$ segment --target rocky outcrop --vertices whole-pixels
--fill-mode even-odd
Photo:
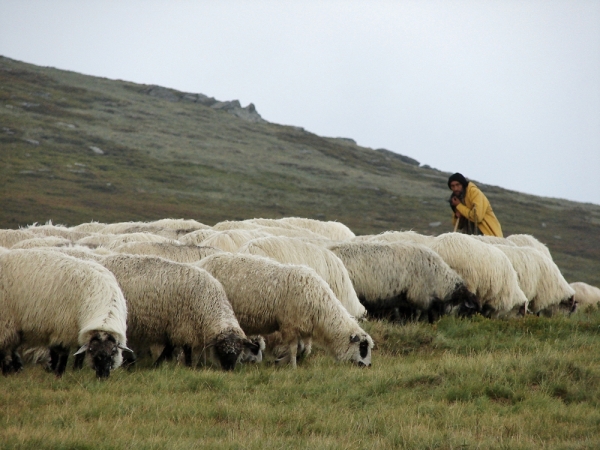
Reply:
[[[228,101],[219,101],[214,98],[198,93],[190,93],[180,92],[175,90],[154,85],[150,85],[144,92],[150,96],[173,102],[181,102],[198,103],[204,106],[210,107],[217,110],[222,110],[243,120],[256,123],[265,121],[256,110],[255,106],[251,103],[243,108],[238,100]]]
[[[386,157],[395,159],[407,164],[415,166],[420,166],[420,163],[416,160],[407,156],[402,155],[391,151],[386,149],[380,148],[382,149],[376,149],[375,151],[379,152],[386,156]]]

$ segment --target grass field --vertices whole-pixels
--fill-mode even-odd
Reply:
[[[288,448],[525,449],[600,449],[600,312],[545,319],[532,317],[517,321],[463,320],[447,317],[435,324],[414,324],[402,326],[377,321],[364,324],[377,343],[371,368],[365,369],[337,363],[319,349],[295,370],[266,364],[239,367],[231,374],[208,368],[191,370],[173,363],[151,370],[145,359],[133,371],[116,370],[106,382],[97,381],[91,369],[75,372],[69,369],[61,380],[39,367],[27,366],[22,373],[3,378],[0,408],[0,448],[51,448],[216,448],[233,449]]]

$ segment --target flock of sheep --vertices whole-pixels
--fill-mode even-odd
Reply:
[[[529,234],[498,238],[449,233],[434,237],[411,232],[391,231],[376,235],[356,236],[345,224],[300,218],[224,221],[210,227],[194,220],[166,219],[153,222],[85,223],[71,228],[49,224],[11,230],[0,230],[0,362],[3,374],[20,371],[24,361],[42,362],[59,377],[64,373],[71,350],[76,347],[74,368],[87,363],[100,379],[108,377],[112,369],[135,362],[136,355],[152,355],[155,365],[179,355],[188,367],[208,362],[230,371],[239,363],[260,362],[265,355],[280,364],[295,366],[300,358],[310,355],[313,340],[339,361],[350,361],[361,366],[370,366],[373,340],[359,325],[369,317],[399,321],[424,320],[432,322],[444,314],[470,315],[478,313],[491,318],[518,317],[528,313],[547,315],[584,309],[600,302],[600,289],[581,283],[567,284],[546,247]]]

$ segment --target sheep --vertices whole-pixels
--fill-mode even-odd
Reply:
[[[329,285],[338,299],[351,315],[358,319],[366,316],[366,310],[360,302],[352,285],[349,274],[341,260],[331,251],[311,243],[292,238],[277,236],[272,237],[260,238],[249,241],[239,249],[237,253],[243,253],[269,257],[283,263],[305,265],[313,268]]]
[[[210,236],[201,243],[202,246],[208,246],[217,248],[227,252],[235,252],[243,245],[252,239],[270,236],[264,232],[253,230],[225,230],[227,231],[222,231]]]
[[[331,221],[326,222],[312,219],[296,217],[289,217],[285,218],[277,219],[277,222],[288,224],[301,228],[304,228],[333,240],[345,240],[352,239],[355,235],[347,226],[339,222]]]
[[[188,233],[193,231],[205,229],[210,229],[210,227],[204,224],[192,219],[175,219],[168,218],[150,222],[148,222],[147,225],[161,228],[170,229],[179,232],[185,230],[187,230]]]
[[[170,349],[174,347],[183,347],[187,366],[192,366],[192,353],[208,350],[211,359],[219,363],[224,370],[233,370],[244,348],[255,350],[255,345],[250,342],[240,327],[221,284],[206,271],[192,265],[177,263],[153,256],[121,254],[102,258],[100,263],[114,274],[125,296],[129,313],[127,326],[130,345],[134,348],[146,348],[153,344],[163,345]]]
[[[435,237],[419,234],[413,231],[389,231],[370,237],[367,241],[374,242],[412,242],[418,244],[428,245]]]
[[[183,263],[190,263],[196,261],[213,254],[222,252],[222,250],[214,247],[190,245],[178,245],[170,243],[158,242],[129,242],[112,249],[117,253],[122,253],[158,256],[173,261]]]
[[[99,378],[105,378],[122,363],[122,351],[133,355],[126,345],[126,330],[127,310],[124,297],[114,276],[105,268],[95,262],[79,260],[57,252],[35,249],[9,251],[0,255],[0,358],[3,374],[20,370],[22,366],[15,350],[22,344],[35,347],[44,346],[50,347],[54,372],[59,378],[64,372],[68,357],[69,348],[74,345],[81,346],[75,354],[84,356]],[[10,352],[12,362],[9,366],[5,359]]]
[[[485,317],[508,317],[515,313],[525,314],[528,299],[518,285],[517,275],[508,258],[501,250],[464,234],[456,233],[445,233],[435,238],[429,246],[441,256],[443,260],[463,278],[469,291],[475,293],[479,301],[478,309]]]
[[[74,231],[86,233],[97,233],[105,227],[107,226],[107,224],[93,221],[92,222],[84,223],[71,227],[70,228],[71,231]]]
[[[559,304],[573,304],[573,297],[575,293],[564,278],[556,264],[542,252],[532,247],[524,247],[501,245],[494,246],[503,252],[510,261],[517,274],[519,285],[528,300],[528,310],[537,315],[541,311]]]
[[[128,242],[162,242],[177,243],[177,241],[150,233],[144,232],[142,233],[132,233],[120,235],[108,234],[96,234],[76,241],[76,244],[87,246],[91,248],[102,247],[110,249],[118,247],[118,246]]]
[[[503,237],[492,236],[486,235],[469,235],[473,238],[491,245],[501,245],[515,247],[519,247],[515,243],[508,239]]]
[[[13,249],[24,249],[40,247],[67,247],[73,245],[72,241],[68,239],[56,236],[46,236],[44,237],[40,237],[24,240],[17,243],[10,248]]]
[[[23,240],[30,239],[38,237],[35,233],[29,230],[23,229],[0,229],[0,246],[7,248],[10,248],[18,242]]]
[[[272,219],[253,219],[249,220],[236,222],[237,221],[229,221],[221,222],[213,226],[213,229],[219,231],[241,230],[254,231],[260,231],[268,234],[269,235],[295,237],[300,237],[314,239],[323,239],[324,236],[313,232],[305,228],[301,228]]]
[[[85,237],[89,235],[89,233],[78,231],[74,231],[64,226],[60,225],[53,225],[51,221],[47,221],[49,222],[44,225],[40,225],[34,224],[27,227],[27,231],[28,230],[36,234],[36,237],[51,236],[55,236],[65,238],[74,241]]]
[[[551,253],[546,245],[542,243],[533,236],[525,234],[513,234],[515,235],[510,235],[506,238],[516,245],[522,247],[532,247],[536,248],[541,251],[547,256],[552,259]]]
[[[44,248],[44,250],[56,252],[77,258],[89,261],[93,261],[98,262],[105,256],[111,255],[116,253],[100,247],[95,249],[91,249],[85,246],[80,246],[76,245],[71,247],[50,247]]]
[[[329,249],[341,259],[347,269],[358,297],[371,315],[386,316],[390,314],[399,320],[401,312],[407,312],[409,316],[426,312],[430,323],[450,307],[466,304],[470,305],[475,300],[473,294],[469,293],[461,277],[453,270],[432,250],[424,246],[408,242],[383,243],[377,242],[357,242],[351,241],[330,246]]]
[[[336,297],[325,281],[312,269],[305,266],[282,264],[270,259],[258,256],[243,254],[222,253],[210,256],[194,264],[207,270],[222,283],[240,324],[247,334],[267,334],[277,331],[281,332],[283,342],[289,349],[289,362],[292,367],[296,367],[298,342],[313,339],[323,344],[336,359],[342,361],[351,361],[361,366],[371,366],[371,351],[374,345],[370,336],[361,328]]]
[[[198,245],[206,239],[211,236],[219,232],[214,230],[210,228],[209,229],[197,230],[186,234],[179,237],[178,241],[186,245]]]
[[[576,303],[576,311],[585,311],[589,309],[598,308],[600,305],[600,289],[596,287],[583,282],[574,282],[569,285],[575,290],[574,299]]]

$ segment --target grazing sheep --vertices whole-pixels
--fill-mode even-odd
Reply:
[[[413,231],[389,231],[370,237],[367,241],[374,242],[410,242],[418,244],[427,245],[436,237],[430,236],[420,234]]]
[[[70,230],[79,232],[88,233],[97,233],[108,225],[104,223],[97,222],[91,221],[93,222],[83,223],[76,226],[70,227]]]
[[[0,358],[3,374],[20,370],[21,366],[16,349],[22,344],[33,347],[50,347],[54,372],[58,377],[63,374],[67,363],[69,348],[75,345],[81,346],[77,354],[84,355],[100,379],[108,377],[111,370],[121,366],[123,351],[131,352],[125,347],[127,310],[124,297],[114,276],[106,269],[95,262],[79,260],[57,252],[35,249],[13,250],[0,255]],[[13,358],[10,366],[5,361],[9,353]]]
[[[90,247],[91,248],[103,247],[108,249],[112,249],[129,242],[162,242],[177,243],[177,241],[153,234],[145,232],[139,233],[132,233],[120,235],[108,234],[96,234],[76,241],[76,244]]]
[[[36,237],[55,236],[65,238],[74,241],[85,237],[89,235],[89,233],[78,231],[74,231],[71,229],[61,225],[53,225],[51,221],[50,221],[44,225],[40,225],[34,224],[27,227],[27,231],[28,230],[36,234]]]
[[[18,242],[24,240],[30,239],[38,237],[35,233],[29,230],[23,229],[0,229],[0,246],[7,248],[10,248]]]
[[[551,259],[553,259],[547,246],[535,238],[534,236],[525,234],[514,234],[508,236],[507,239],[516,245],[522,247],[533,247],[543,252],[547,256]]]
[[[221,284],[206,271],[194,266],[165,260],[159,257],[120,254],[103,258],[100,262],[115,275],[127,301],[128,311],[128,337],[131,347],[144,350],[151,345],[162,345],[172,350],[173,347],[182,347],[186,356],[186,365],[192,366],[192,353],[208,350],[209,356],[225,370],[233,370],[244,348],[252,349],[256,346],[250,342],[240,327]]]
[[[210,229],[210,227],[195,220],[191,219],[175,219],[168,218],[150,222],[148,222],[147,225],[177,231],[178,233],[184,231],[188,233],[194,231],[205,229]]]
[[[175,262],[186,263],[197,261],[213,254],[222,252],[222,250],[214,247],[191,245],[176,244],[161,242],[130,242],[121,245],[113,249],[114,252],[132,254],[158,256]]]
[[[569,285],[575,290],[574,299],[576,303],[576,311],[585,311],[589,309],[596,308],[600,307],[600,289],[596,287],[583,282],[574,282]]]
[[[343,263],[333,252],[311,243],[292,238],[276,236],[251,240],[239,249],[238,253],[252,254],[271,258],[282,263],[302,265],[306,265],[314,269],[329,285],[338,299],[351,315],[358,319],[366,316],[366,310],[360,302],[352,285],[349,274]]]
[[[232,229],[232,230],[221,231],[205,239],[201,244],[203,246],[208,246],[217,248],[227,252],[235,252],[243,245],[250,240],[262,237],[270,236],[263,232],[255,230],[236,230]]]
[[[464,234],[456,233],[446,233],[437,237],[430,243],[430,247],[441,256],[443,260],[463,278],[469,291],[474,293],[479,300],[479,310],[485,317],[506,317],[515,313],[524,314],[526,310],[527,298],[518,285],[517,275],[508,258],[501,250]]]
[[[194,264],[207,270],[222,283],[242,328],[249,334],[260,334],[265,335],[278,330],[281,334],[283,343],[288,347],[290,364],[296,368],[298,343],[313,338],[324,345],[335,358],[342,361],[350,361],[363,366],[370,366],[373,342],[370,336],[364,332],[336,297],[327,284],[314,270],[305,266],[282,264],[270,259],[253,255],[225,253],[210,256]]]
[[[197,230],[183,235],[178,238],[179,242],[186,245],[198,245],[211,236],[218,233],[218,232],[210,228],[209,229]]]
[[[391,312],[392,318],[399,319],[403,314],[411,316],[418,310],[417,316],[426,311],[428,319],[432,321],[451,307],[473,302],[475,298],[468,291],[461,277],[453,270],[433,251],[427,247],[409,242],[384,243],[376,242],[359,242],[351,241],[330,246],[329,249],[341,259],[347,269],[358,297],[370,314],[377,316],[388,316]]]
[[[56,236],[48,236],[44,237],[40,237],[24,240],[16,243],[11,249],[25,249],[41,247],[64,247],[73,245],[72,241],[68,239]]]
[[[71,247],[52,247],[44,248],[44,250],[49,251],[53,251],[80,259],[91,261],[99,262],[103,257],[115,254],[115,253],[109,250],[100,247],[95,249],[90,249],[89,247],[76,245]]]
[[[278,222],[292,225],[296,227],[308,229],[308,230],[333,240],[345,240],[352,239],[355,235],[347,226],[342,223],[333,221],[328,221],[326,222],[312,219],[296,217],[286,217],[288,218],[277,219]]]
[[[524,247],[500,245],[495,245],[495,248],[499,249],[507,256],[516,272],[519,284],[528,301],[528,311],[537,314],[541,311],[559,304],[573,304],[573,298],[574,292],[562,275],[556,264],[542,252],[532,247]]]
[[[491,245],[502,245],[514,247],[519,247],[515,243],[511,241],[506,238],[502,237],[486,235],[469,235],[473,238]]]

